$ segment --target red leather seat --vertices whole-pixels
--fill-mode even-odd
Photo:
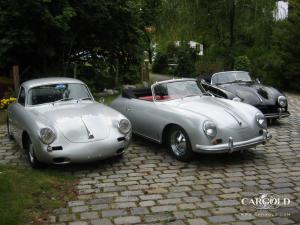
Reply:
[[[156,100],[158,101],[167,100],[165,99],[169,99],[172,97],[168,96],[156,96]],[[153,97],[151,96],[145,96],[143,97],[139,97],[140,100],[151,101],[153,101]]]
[[[151,96],[145,96],[143,97],[139,97],[140,100],[151,101],[153,101],[153,97]]]

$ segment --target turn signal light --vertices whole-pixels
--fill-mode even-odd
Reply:
[[[222,143],[222,139],[216,139],[212,141],[213,146],[214,145],[217,145]]]

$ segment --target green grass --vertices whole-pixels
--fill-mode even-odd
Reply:
[[[75,180],[72,176],[63,175],[58,172],[43,170],[40,171],[27,168],[11,166],[0,166],[0,225],[8,225],[27,224],[33,221],[33,224],[37,223],[39,219],[47,218],[48,213],[55,208],[65,207],[66,202],[75,198],[74,186]]]
[[[117,94],[115,95],[106,96],[104,99],[105,99],[105,102],[104,102],[107,106],[109,104],[121,94]]]
[[[112,95],[109,95],[104,97],[104,104],[109,105],[113,100],[117,98],[120,94],[116,94]],[[94,99],[98,102],[99,102],[101,97],[97,96],[97,94],[95,93],[93,93]]]

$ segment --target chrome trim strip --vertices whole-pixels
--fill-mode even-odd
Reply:
[[[94,136],[90,131],[82,118],[81,119],[84,125],[88,135],[88,139],[94,139]]]
[[[226,109],[223,110],[225,111],[229,114],[236,120],[240,127],[241,125],[242,127],[242,123],[235,114],[230,111]]]

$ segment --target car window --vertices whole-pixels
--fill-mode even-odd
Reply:
[[[57,83],[59,84],[44,85],[35,87],[30,89],[28,95],[28,104],[31,105],[36,105],[55,102],[56,101],[65,100],[69,100],[88,99],[88,98],[92,99],[92,97],[89,92],[87,87],[85,85],[76,83]]]
[[[237,71],[234,71],[230,72],[224,72],[213,75],[212,80],[212,84],[222,84],[234,82],[236,81],[251,82],[252,80],[248,72]]]
[[[180,81],[165,83],[159,84],[154,87],[155,100],[159,101],[176,99],[184,97],[202,95],[202,92],[198,85],[196,81],[190,80],[186,80],[188,81]]]
[[[18,103],[24,106],[25,106],[25,96],[26,98],[25,93],[25,89],[22,87],[21,87],[18,98]]]

